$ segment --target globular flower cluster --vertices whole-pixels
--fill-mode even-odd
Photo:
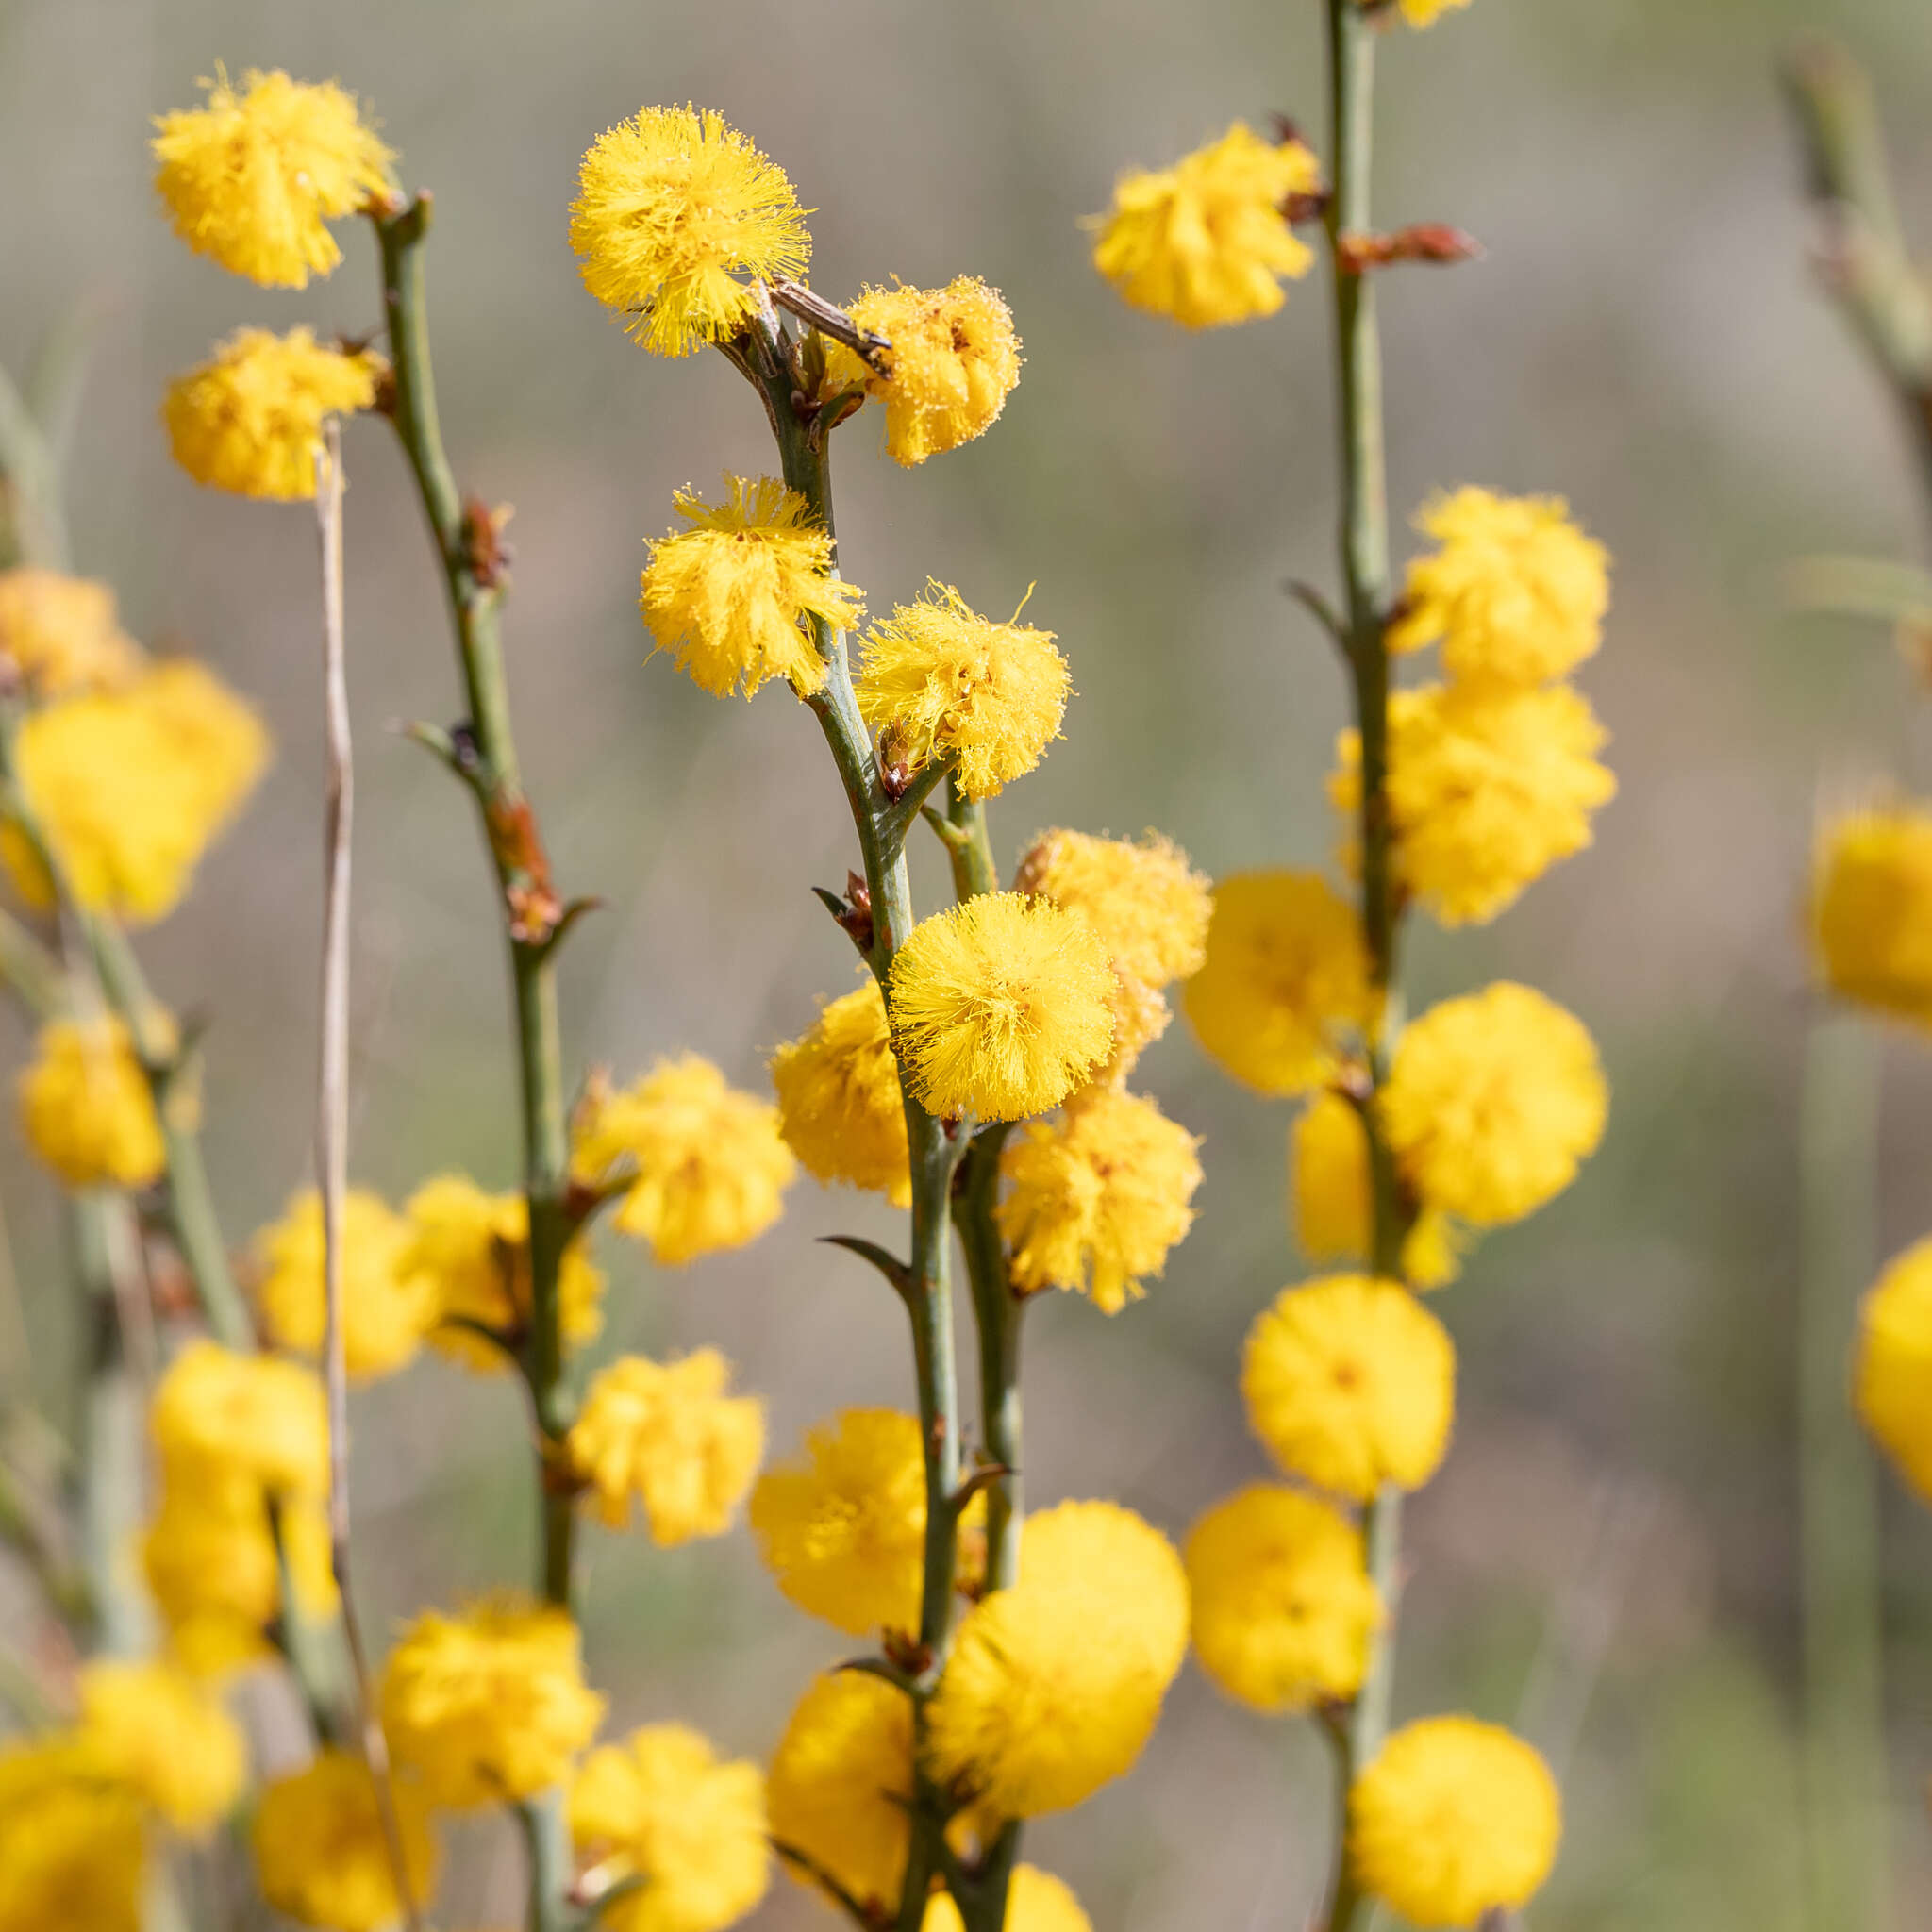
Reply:
[[[0,571],[0,663],[8,681],[34,699],[52,699],[82,692],[114,690],[131,681],[141,669],[141,648],[120,626],[116,595],[108,585],[41,568],[22,566]]]
[[[823,1182],[841,1182],[883,1193],[897,1208],[910,1207],[911,1187],[903,1094],[882,993],[869,973],[860,988],[826,1004],[807,1034],[776,1049],[770,1067],[784,1141],[808,1173]]]
[[[36,1154],[67,1187],[80,1189],[108,1186],[139,1190],[158,1177],[166,1162],[161,1124],[146,1073],[138,1058],[125,1022],[103,1013],[86,1021],[61,1019],[49,1022],[39,1031],[34,1059],[18,1076],[19,1117],[25,1137]]]

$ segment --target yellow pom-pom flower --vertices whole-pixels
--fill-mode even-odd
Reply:
[[[1400,9],[1406,22],[1414,28],[1425,29],[1431,26],[1447,11],[1458,10],[1470,5],[1472,0],[1400,0]],[[1364,6],[1381,4],[1381,0],[1358,0]]]
[[[862,591],[833,575],[833,541],[803,497],[771,477],[749,479],[726,474],[724,499],[710,505],[689,488],[676,493],[674,506],[691,526],[655,541],[641,579],[640,610],[656,641],[700,688],[721,698],[741,687],[747,699],[768,679],[784,677],[801,696],[820,689],[826,672],[808,625],[811,619],[841,631],[863,616]]]
[[[198,1487],[213,1493],[254,1491],[273,1500],[318,1498],[326,1493],[326,1420],[322,1384],[310,1371],[294,1363],[235,1352],[208,1340],[188,1342],[161,1376],[151,1403],[150,1428],[168,1481]]]
[[[865,1673],[842,1672],[815,1677],[794,1710],[768,1768],[766,1798],[771,1837],[789,1873],[803,1883],[812,1883],[811,1867],[824,1874],[862,1905],[876,1903],[888,1917],[898,1907],[910,1839],[913,1790],[913,1722],[911,1703],[897,1688]],[[787,1850],[802,1854],[811,1866],[803,1868],[783,1857]]]
[[[1058,1877],[1022,1862],[1011,1873],[1003,1932],[1092,1932],[1091,1923],[1071,1890]],[[922,1923],[922,1932],[964,1932],[962,1918],[950,1893],[942,1890],[933,1893]]]
[[[807,1171],[824,1183],[839,1181],[885,1193],[896,1208],[910,1207],[911,1191],[904,1103],[881,991],[869,973],[860,988],[826,1005],[808,1032],[775,1050],[770,1064],[783,1140]]]
[[[342,1932],[380,1932],[404,1917],[380,1803],[370,1772],[360,1758],[340,1748],[325,1745],[305,1769],[271,1781],[261,1794],[252,1828],[257,1869],[264,1899],[275,1910],[303,1924]],[[408,1779],[394,1777],[390,1785],[405,1874],[412,1899],[419,1909],[433,1898],[440,1860],[425,1798]]]
[[[1822,829],[1814,857],[1811,910],[1814,952],[1823,978],[1841,997],[1924,1026],[1932,1024],[1932,808],[1912,800],[1851,811]]]
[[[583,157],[569,234],[585,286],[595,298],[625,319],[627,332],[655,354],[677,358],[740,332],[758,307],[755,283],[802,275],[809,262],[810,238],[787,175],[718,114],[686,108],[648,108],[602,134]]]
[[[378,1695],[382,1720],[394,1758],[418,1773],[432,1802],[456,1808],[527,1798],[563,1780],[575,1756],[594,1735],[606,1703],[584,1683],[578,1632],[567,1611],[504,1593],[455,1616],[425,1611],[406,1631],[388,1660]]]
[[[1597,651],[1608,604],[1607,552],[1571,521],[1567,504],[1556,497],[1507,498],[1472,486],[1432,500],[1417,516],[1416,527],[1438,541],[1438,551],[1410,564],[1402,608],[1386,640],[1391,651],[1411,651],[1441,641],[1442,667],[1455,681],[1530,687],[1567,674]]]
[[[592,1095],[573,1126],[572,1174],[590,1184],[599,1184],[630,1164],[636,1173],[612,1218],[616,1230],[648,1242],[655,1260],[667,1267],[748,1244],[776,1222],[797,1165],[780,1134],[777,1108],[729,1086],[719,1069],[697,1055],[662,1062],[627,1090]]]
[[[21,567],[0,571],[0,665],[33,697],[43,700],[84,692],[112,691],[131,681],[143,663],[141,649],[119,626],[115,593],[107,585],[38,568]]]
[[[1238,323],[1275,312],[1283,304],[1282,281],[1306,275],[1314,254],[1291,230],[1287,210],[1296,197],[1315,195],[1321,188],[1320,166],[1311,151],[1296,139],[1272,144],[1237,121],[1224,136],[1162,171],[1129,173],[1117,183],[1112,209],[1098,221],[1093,264],[1131,306],[1196,328]]]
[[[1084,919],[1041,899],[1002,892],[978,896],[920,923],[894,957],[887,1000],[895,1041],[914,1098],[931,1113],[947,1119],[971,1114],[989,1121],[1022,1119],[1056,1108],[1106,1059],[1112,1041],[1111,996],[1117,984],[1103,944]]]
[[[118,1780],[103,1777],[92,1751],[71,1734],[0,1741],[0,1932],[141,1932],[144,1847],[142,1811],[136,1795]]]
[[[1372,1638],[1383,1619],[1382,1600],[1366,1571],[1362,1537],[1355,1524],[1327,1503],[1285,1486],[1257,1482],[1214,1507],[1193,1526],[1185,1547],[1195,1652],[1208,1674],[1230,1696],[1260,1711],[1280,1713],[1354,1697],[1365,1675]]]
[[[967,798],[979,800],[997,795],[1006,784],[1032,770],[1059,728],[1069,692],[1069,669],[1054,643],[1054,634],[1016,622],[999,624],[974,613],[955,588],[929,579],[926,594],[915,604],[901,606],[868,633],[855,687],[861,716],[878,739],[880,763],[916,774],[937,758],[954,758],[957,782]]]
[[[1395,1732],[1355,1780],[1348,1796],[1347,1849],[1355,1882],[1420,1928],[1461,1928],[1523,1907],[1540,1889],[1554,1864],[1561,1831],[1560,1795],[1548,1767],[1534,1748],[1505,1729],[1459,1715],[1420,1720]]]
[[[1289,869],[1235,874],[1215,886],[1204,964],[1185,989],[1185,1010],[1204,1049],[1233,1076],[1266,1095],[1306,1092],[1332,1068],[1339,1034],[1369,1024],[1373,1009],[1366,953],[1357,912],[1320,874]]]
[[[354,212],[387,189],[391,152],[363,120],[356,99],[334,83],[304,84],[277,71],[245,73],[240,92],[219,72],[204,108],[159,116],[153,149],[158,167],[155,182],[177,234],[193,251],[263,286],[303,288],[312,275],[327,275],[341,258],[327,223]]]
[[[1861,1421],[1912,1488],[1928,1502],[1932,1502],[1932,1239],[1918,1242],[1894,1258],[1861,1302],[1854,1370],[1854,1397]]]
[[[186,891],[196,864],[245,800],[268,759],[269,738],[255,713],[206,669],[184,659],[153,666],[123,690],[69,698],[33,712],[21,724],[14,744],[15,777],[27,811],[46,841],[63,882],[83,909],[112,913],[131,924],[150,924],[172,911]],[[11,841],[3,849],[24,898],[41,904],[43,889],[20,865],[32,855]]]
[[[1419,1200],[1479,1227],[1521,1220],[1562,1191],[1603,1138],[1609,1095],[1594,1044],[1584,1024],[1538,991],[1509,981],[1432,1008],[1404,1032],[1377,1103],[1380,1126],[1404,1177]]]
[[[1432,1477],[1447,1450],[1454,1411],[1455,1351],[1444,1326],[1397,1283],[1363,1275],[1338,1274],[1285,1291],[1251,1327],[1244,1348],[1241,1386],[1253,1431],[1285,1472],[1345,1498],[1367,1503],[1386,1484],[1417,1490]]]
[[[122,1782],[177,1830],[199,1837],[229,1812],[241,1795],[246,1772],[246,1749],[241,1729],[221,1704],[203,1686],[167,1663],[146,1660],[96,1658],[83,1665],[78,1674],[79,1729],[83,1743],[108,1775]]]
[[[1365,1261],[1371,1253],[1373,1211],[1367,1133],[1358,1109],[1339,1093],[1317,1094],[1294,1123],[1290,1141],[1291,1187],[1296,1239],[1306,1258],[1313,1262]],[[1454,1281],[1460,1269],[1459,1234],[1454,1223],[1439,1208],[1424,1206],[1418,1211],[1401,1250],[1401,1270],[1406,1285],[1424,1291]]]
[[[993,424],[1019,379],[1023,358],[1011,313],[999,292],[976,277],[959,276],[942,289],[867,288],[848,310],[858,327],[885,337],[892,346],[883,354],[884,373],[874,369],[843,343],[826,342],[827,383],[862,385],[870,396],[886,403],[886,450],[902,466],[912,467],[980,436]]]
[[[42,1027],[37,1037],[34,1058],[18,1077],[19,1114],[24,1134],[36,1155],[70,1188],[84,1189],[106,1185],[137,1190],[158,1178],[166,1159],[161,1125],[146,1074],[136,1056],[127,1026],[117,1017],[104,1015],[83,1021],[54,1019]]]
[[[895,1410],[856,1407],[808,1429],[802,1457],[772,1467],[760,1477],[753,1492],[749,1517],[764,1559],[785,1595],[798,1607],[857,1638],[887,1630],[916,1633],[920,1624],[926,1504],[920,1430],[916,1418]]]
[[[393,1373],[412,1360],[440,1312],[433,1279],[421,1273],[405,1273],[402,1265],[411,1241],[409,1223],[372,1191],[355,1188],[342,1201],[341,1312],[345,1363],[351,1378],[367,1379]],[[252,1248],[260,1274],[256,1295],[267,1333],[277,1348],[314,1357],[323,1350],[325,1310],[321,1197],[310,1188],[292,1197],[282,1219],[258,1232]]]
[[[1187,1581],[1180,1560],[1166,1539],[1132,1512],[1109,1504],[1075,1502],[1029,1519],[1023,1536],[1019,1583],[983,1597],[964,1620],[927,1716],[926,1751],[932,1775],[1004,1818],[1023,1818],[1069,1807],[1132,1767],[1151,1734],[1164,1695],[1185,1655],[1188,1625]]]
[[[1011,1249],[1012,1283],[1024,1292],[1057,1288],[1084,1291],[1104,1313],[1113,1314],[1144,1293],[1141,1276],[1160,1274],[1169,1251],[1185,1236],[1194,1218],[1191,1201],[1202,1178],[1195,1137],[1166,1118],[1153,1100],[1098,1087],[1074,1099],[1059,1123],[1032,1124],[1005,1149],[1002,1167],[1009,1187],[995,1209],[999,1229]]]
[[[706,1347],[679,1360],[660,1364],[638,1356],[625,1356],[596,1374],[566,1441],[571,1467],[591,1492],[601,1519],[613,1529],[628,1525],[634,1500],[641,1504],[654,1542],[658,1548],[724,1534],[757,1471],[764,1447],[764,1408],[758,1397],[726,1395],[732,1368],[719,1351]]]
[[[325,421],[373,408],[383,359],[366,351],[351,352],[317,342],[308,328],[299,326],[284,336],[244,327],[219,345],[212,359],[172,381],[161,411],[175,460],[197,483],[254,498],[283,501],[313,499]]]
[[[600,1916],[616,1932],[720,1932],[758,1906],[770,1882],[763,1775],[755,1763],[720,1760],[706,1738],[682,1724],[665,1724],[637,1729],[625,1741],[591,1752],[569,1789],[568,1821],[579,1860],[613,1885],[635,1879],[638,1887],[612,1900]]]
[[[427,1337],[436,1350],[479,1373],[505,1372],[510,1364],[503,1347],[492,1345],[466,1324],[487,1329],[512,1347],[526,1329],[531,1313],[526,1201],[520,1193],[490,1194],[461,1174],[443,1174],[423,1184],[404,1206],[410,1236],[396,1264],[400,1277],[431,1296],[435,1323]],[[601,1332],[605,1278],[578,1240],[564,1251],[558,1279],[560,1324],[565,1342],[579,1347]]]
[[[1584,697],[1565,684],[1537,690],[1452,683],[1396,692],[1391,700],[1388,795],[1399,878],[1444,925],[1487,922],[1505,909],[1553,865],[1591,844],[1591,814],[1615,796],[1616,779],[1596,758],[1607,737]],[[1339,767],[1328,782],[1331,799],[1346,823],[1344,854],[1352,868],[1357,863],[1356,820],[1359,808],[1359,741],[1352,728],[1338,738]]]

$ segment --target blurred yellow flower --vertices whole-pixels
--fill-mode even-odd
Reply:
[[[304,1924],[341,1932],[380,1932],[403,1917],[387,1835],[372,1774],[358,1757],[334,1746],[324,1746],[306,1768],[270,1782],[262,1790],[252,1828],[257,1869],[264,1898],[276,1911]],[[418,1908],[432,1901],[441,1859],[424,1797],[408,1778],[395,1777],[390,1782],[406,1880]]]
[[[764,1446],[764,1408],[758,1397],[726,1395],[732,1368],[720,1352],[707,1347],[678,1360],[659,1364],[639,1356],[623,1356],[594,1376],[566,1442],[571,1468],[589,1488],[600,1518],[613,1529],[628,1525],[634,1500],[641,1505],[653,1541],[660,1548],[725,1532],[757,1471]]]
[[[286,501],[313,499],[325,421],[373,408],[385,366],[381,358],[366,351],[347,351],[319,343],[306,326],[282,335],[243,327],[219,345],[212,359],[175,379],[167,391],[162,412],[175,460],[190,476],[203,485],[255,498]]]
[[[0,1741],[0,1932],[141,1932],[144,1857],[142,1822],[138,1799],[127,1787],[103,1774],[91,1748],[69,1734]]]
[[[1186,985],[1185,1009],[1204,1049],[1234,1077],[1266,1094],[1284,1095],[1307,1091],[1331,1070],[1341,1035],[1368,1026],[1374,1009],[1357,912],[1317,873],[1271,869],[1230,875],[1216,885],[1203,966]]]
[[[1282,280],[1303,276],[1313,262],[1313,252],[1291,230],[1287,212],[1293,199],[1320,192],[1320,163],[1298,139],[1271,143],[1237,121],[1222,138],[1186,156],[1169,170],[1127,173],[1116,186],[1112,209],[1098,221],[1093,263],[1130,305],[1196,328],[1232,324],[1273,313],[1283,305]]]
[[[35,1154],[70,1188],[82,1189],[103,1186],[141,1189],[159,1177],[167,1158],[158,1114],[126,1025],[117,1016],[102,1015],[82,1021],[58,1019],[44,1024],[36,1038],[34,1058],[17,1076],[19,1112],[23,1132]]]
[[[333,83],[299,84],[282,70],[247,72],[238,92],[219,69],[204,108],[158,116],[153,151],[158,165],[155,182],[178,235],[194,251],[263,286],[303,288],[312,274],[327,275],[341,258],[326,222],[351,214],[386,190],[391,154],[363,119],[355,97]]]
[[[726,474],[724,499],[710,505],[690,489],[676,492],[675,507],[692,527],[654,541],[641,582],[641,611],[659,651],[669,652],[700,689],[722,698],[741,687],[748,699],[767,679],[784,677],[801,696],[819,690],[826,671],[808,625],[812,618],[841,631],[863,616],[862,591],[833,575],[833,540],[803,497],[771,477],[749,479]]]
[[[388,1658],[379,1691],[380,1716],[395,1760],[421,1776],[427,1796],[437,1805],[464,1807],[525,1799],[561,1781],[601,1721],[606,1701],[584,1684],[578,1631],[566,1611],[504,1592],[454,1616],[426,1610],[408,1627]]]
[[[1400,9],[1408,25],[1420,29],[1429,28],[1445,12],[1465,8],[1471,4],[1471,0],[1400,0]],[[1383,0],[1360,0],[1360,4],[1367,6],[1383,4]]]
[[[770,1063],[783,1140],[808,1172],[823,1182],[840,1181],[885,1193],[895,1207],[907,1208],[911,1203],[908,1136],[897,1066],[892,1054],[883,998],[876,981],[868,972],[858,989],[824,1006],[810,1030],[776,1049]]]
[[[1380,1126],[1401,1172],[1420,1202],[1481,1228],[1524,1218],[1564,1190],[1603,1139],[1609,1095],[1594,1043],[1583,1023],[1535,989],[1506,981],[1433,1007],[1404,1031],[1377,1102]]]
[[[1359,1111],[1344,1096],[1331,1091],[1316,1095],[1295,1121],[1290,1138],[1290,1178],[1296,1239],[1305,1257],[1312,1262],[1367,1261],[1372,1246],[1373,1208],[1367,1135]],[[1401,1268],[1405,1285],[1423,1291],[1438,1288],[1455,1279],[1460,1271],[1460,1235],[1455,1224],[1438,1207],[1423,1206],[1402,1245]]]
[[[1183,1549],[1191,1593],[1192,1643],[1203,1668],[1228,1695],[1263,1712],[1279,1713],[1354,1697],[1365,1676],[1372,1638],[1383,1620],[1383,1603],[1366,1570],[1361,1533],[1342,1512],[1302,1491],[1257,1482],[1211,1507],[1195,1524]]]
[[[933,1115],[1013,1121],[1059,1106],[1108,1057],[1113,1030],[1108,1003],[1116,983],[1103,945],[1085,920],[1043,900],[1000,892],[975,897],[922,922],[906,940],[892,964],[887,1003],[897,1047],[914,1098]]]
[[[616,1932],[719,1932],[756,1907],[770,1882],[763,1774],[753,1762],[720,1760],[705,1737],[682,1724],[667,1724],[639,1728],[622,1742],[592,1751],[572,1781],[567,1816],[579,1858],[614,1885],[634,1878],[640,1886],[613,1900],[598,1916]]]
[[[1413,1491],[1430,1480],[1446,1452],[1454,1413],[1455,1351],[1443,1325],[1397,1283],[1357,1274],[1336,1274],[1282,1292],[1251,1326],[1243,1353],[1241,1388],[1252,1429],[1284,1471],[1351,1501],[1369,1502],[1385,1483]]]
[[[1907,1482],[1926,1501],[1932,1504],[1932,1238],[1916,1243],[1890,1262],[1860,1305],[1854,1368],[1854,1398],[1861,1420]]]
[[[322,1384],[311,1371],[295,1363],[235,1352],[210,1341],[196,1339],[183,1347],[157,1384],[150,1410],[150,1428],[170,1489],[216,1496],[258,1494],[274,1501],[318,1499],[327,1491],[327,1430]]]
[[[1907,800],[1864,808],[1843,815],[1821,828],[1814,856],[1811,909],[1814,952],[1822,976],[1843,998],[1920,1025],[1932,1025],[1932,806]]]
[[[625,319],[627,332],[655,354],[681,358],[708,342],[725,341],[744,327],[757,307],[756,283],[804,275],[810,258],[810,238],[787,175],[718,114],[687,108],[647,108],[601,135],[583,158],[569,235],[585,286],[595,298]]]
[[[80,1739],[104,1774],[125,1784],[179,1832],[204,1835],[231,1810],[242,1795],[246,1771],[246,1748],[241,1727],[205,1686],[163,1661],[98,1657],[82,1665],[77,1679]]]
[[[998,1227],[1010,1248],[1013,1285],[1025,1293],[1053,1287],[1084,1291],[1103,1312],[1111,1314],[1143,1294],[1141,1276],[1160,1274],[1169,1252],[1185,1236],[1194,1218],[1191,1201],[1203,1177],[1194,1136],[1164,1116],[1154,1101],[1107,1088],[1095,1088],[1073,1099],[1058,1123],[1032,1124],[1007,1145],[1002,1164],[1009,1188],[995,1210]]]
[[[1424,1719],[1397,1730],[1356,1778],[1348,1796],[1347,1853],[1357,1884],[1420,1928],[1466,1927],[1524,1906],[1541,1887],[1554,1863],[1561,1830],[1560,1798],[1554,1779],[1539,1753],[1509,1731],[1459,1715]]]
[[[747,1245],[775,1223],[782,1213],[783,1195],[795,1174],[795,1160],[780,1136],[777,1108],[728,1085],[719,1069],[698,1055],[688,1054],[660,1063],[626,1090],[593,1093],[580,1108],[572,1131],[572,1173],[589,1185],[624,1177],[625,1162],[635,1171],[612,1217],[617,1231],[646,1241],[659,1265],[675,1266],[710,1254]]]
[[[0,571],[0,667],[8,667],[30,695],[40,700],[118,689],[138,675],[143,659],[140,646],[119,627],[115,592],[107,585],[38,568],[20,567]]]
[[[886,403],[886,450],[900,465],[910,467],[976,438],[993,424],[1019,380],[1023,356],[1010,311],[998,291],[976,277],[959,276],[941,289],[868,287],[848,309],[857,327],[885,337],[891,346],[883,356],[885,373],[874,371],[853,349],[831,340],[826,342],[827,385],[862,385],[870,396]]]
[[[956,758],[956,780],[966,798],[979,800],[997,795],[1006,784],[1032,770],[1059,729],[1069,691],[1069,671],[1049,632],[1014,622],[1000,624],[975,614],[954,588],[930,578],[924,598],[900,607],[868,632],[855,687],[861,716],[877,738],[880,765],[916,774],[937,758]]]
[[[1091,1923],[1071,1890],[1059,1878],[1023,1862],[1012,1871],[1003,1932],[1092,1932]],[[949,1892],[941,1890],[932,1895],[922,1923],[922,1932],[963,1932],[963,1921]]]

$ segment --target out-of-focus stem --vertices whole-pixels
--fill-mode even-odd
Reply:
[[[1814,1018],[1807,1036],[1801,1118],[1799,1333],[1797,1348],[1801,1576],[1805,1707],[1804,1757],[1809,1922],[1815,1932],[1881,1932],[1890,1919],[1888,1829],[1889,1780],[1884,1716],[1880,1536],[1874,1463],[1846,1397],[1857,1296],[1874,1272],[1880,1043],[1865,1022],[1845,1014]]]

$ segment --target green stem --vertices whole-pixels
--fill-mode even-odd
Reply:
[[[502,905],[510,962],[517,1041],[525,1191],[527,1203],[531,1311],[523,1361],[537,1422],[548,1450],[561,1444],[573,1412],[566,1383],[558,1281],[571,1229],[567,1211],[568,1132],[552,939],[558,918],[537,825],[521,783],[500,634],[501,576],[489,561],[478,510],[461,498],[441,438],[433,379],[423,255],[432,207],[426,192],[371,211],[379,246],[393,382],[392,422],[411,467],[445,583],[468,713],[458,766],[476,798]],[[571,1607],[575,1512],[540,1473],[542,1591],[550,1602]]]
[[[518,1804],[516,1810],[525,1845],[528,1878],[528,1925],[531,1932],[564,1932],[571,1922],[567,1903],[572,1875],[572,1850],[559,1794],[554,1791]]]
[[[1805,1727],[1804,1752],[1809,1921],[1816,1932],[1845,1926],[1875,1932],[1890,1921],[1887,1821],[1889,1783],[1884,1713],[1881,1546],[1875,1466],[1846,1398],[1846,1374],[1855,1334],[1857,1296],[1874,1273],[1880,1044],[1865,1023],[1851,1015],[1816,1018],[1808,1032],[1802,1100],[1800,1158],[1801,1267],[1798,1343],[1799,1519]]]
[[[955,1624],[956,1497],[960,1476],[958,1405],[948,1258],[951,1186],[971,1125],[931,1117],[907,1090],[904,1100],[913,1194],[908,1271],[904,1294],[911,1321],[926,1499],[921,1624],[922,1686],[929,1688],[942,1672]],[[889,999],[891,962],[915,924],[904,844],[905,818],[883,787],[869,732],[858,713],[843,632],[816,618],[812,633],[826,676],[807,701],[818,719],[847,794],[871,901],[873,934],[867,960]],[[805,499],[828,534],[836,536],[827,445],[815,417],[802,414],[791,399],[804,389],[780,325],[768,317],[732,357],[759,390],[777,443],[784,482]],[[897,1932],[920,1932],[932,1878],[943,1869],[944,1810],[921,1764],[924,1698],[915,1701],[915,1780],[912,1836],[896,1922]]]

